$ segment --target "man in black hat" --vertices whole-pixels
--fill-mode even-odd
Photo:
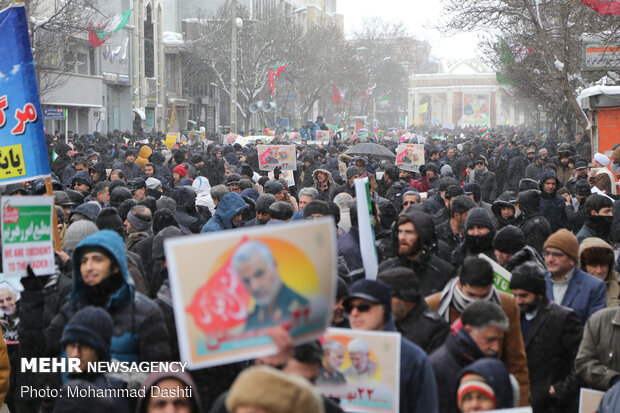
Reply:
[[[533,158],[535,160],[526,167],[525,172],[525,178],[532,179],[539,182],[543,169],[543,157],[537,153]],[[528,154],[529,156],[529,151]]]
[[[413,270],[403,267],[396,267],[379,273],[378,280],[384,282],[390,289],[392,296],[391,302],[392,312],[397,330],[405,337],[422,348],[427,354],[431,354],[434,350],[444,343],[449,333],[449,324],[430,308],[420,293],[418,280]]]
[[[497,195],[497,184],[495,174],[487,169],[487,159],[483,156],[479,156],[475,161],[475,169],[471,171],[465,179],[465,182],[470,183],[476,182],[480,185],[481,191],[481,197],[483,201],[488,203],[493,202]]]
[[[530,262],[536,264],[542,269],[546,269],[542,258],[535,249],[525,243],[525,235],[521,229],[512,225],[508,225],[497,232],[493,241],[497,263],[510,272],[516,267],[525,262]]]
[[[586,217],[585,203],[592,193],[590,185],[587,180],[579,179],[574,184],[571,191],[572,196],[571,201],[567,200],[565,209],[568,221],[569,229],[574,233],[578,233],[585,221]]]
[[[573,367],[582,337],[582,327],[579,318],[574,310],[551,302],[546,295],[546,285],[543,269],[532,263],[524,263],[513,270],[510,286],[520,310],[521,329],[525,346],[528,364],[531,391],[530,400],[534,413],[577,411],[577,401],[579,382]]]
[[[451,185],[446,189],[444,197],[444,205],[445,207],[441,209],[431,216],[436,227],[443,223],[449,220],[451,217],[452,200],[457,197],[465,194],[463,188],[459,185]]]
[[[334,197],[340,193],[345,192],[355,198],[355,187],[354,183],[355,179],[359,179],[361,175],[360,171],[356,166],[352,166],[346,169],[346,181],[344,184],[337,187],[334,192]]]
[[[464,231],[464,241],[452,252],[451,263],[456,267],[460,266],[465,258],[469,256],[476,256],[482,252],[494,261],[495,257],[492,243],[496,232],[496,227],[489,213],[483,208],[476,207],[468,211]]]
[[[449,190],[446,195],[450,197],[450,206],[448,210],[450,215],[449,219],[438,225],[436,227],[437,238],[445,242],[452,249],[456,248],[462,241],[464,236],[464,228],[469,210],[476,207],[475,203],[472,199],[465,195],[457,195],[453,200]]]
[[[400,361],[400,412],[436,412],[438,405],[437,391],[434,374],[428,357],[421,348],[401,336]],[[382,282],[363,279],[355,282],[350,287],[349,296],[344,302],[345,311],[349,314],[352,330],[389,331],[396,331],[391,315],[391,303],[392,297],[389,287]]]
[[[276,201],[283,201],[285,196],[285,189],[283,185],[279,181],[275,180],[270,180],[265,183],[264,188],[264,193],[274,195]]]
[[[240,195],[241,191],[239,188],[239,181],[241,180],[241,176],[239,174],[235,173],[230,173],[226,178],[226,185],[228,188],[230,192],[236,192]]]
[[[583,180],[587,182],[588,176],[588,165],[586,161],[582,159],[575,160],[574,169],[574,177],[570,178],[565,187],[572,193],[575,191],[575,186],[577,182]]]
[[[133,199],[139,202],[146,198],[146,185],[145,180],[139,177],[130,179],[127,183],[127,188],[131,191]]]

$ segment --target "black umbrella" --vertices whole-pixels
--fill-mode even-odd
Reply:
[[[360,143],[352,147],[344,153],[348,155],[361,156],[365,156],[370,158],[374,158],[387,159],[391,160],[395,158],[395,154],[383,146],[375,143]]]

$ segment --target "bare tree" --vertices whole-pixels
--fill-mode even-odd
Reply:
[[[541,105],[571,129],[572,119],[576,119],[581,128],[588,129],[589,123],[576,101],[576,90],[585,83],[581,70],[582,60],[582,39],[586,36],[595,36],[605,44],[618,42],[620,22],[613,16],[604,16],[594,12],[576,0],[442,0],[445,20],[436,27],[450,33],[476,30],[500,34],[508,46],[508,52],[516,52],[517,56],[510,57],[510,53],[506,53],[506,46],[494,39],[487,39],[482,46],[488,60],[496,70],[509,78],[518,95]],[[528,47],[531,53],[524,54]]]
[[[94,0],[24,0],[28,19],[33,55],[40,95],[44,95],[53,89],[62,85],[66,79],[66,74],[73,71],[78,58],[74,49],[77,42],[85,41],[90,23],[106,20],[106,15],[99,11],[105,2]],[[12,2],[9,0],[0,0],[0,10],[6,7]]]

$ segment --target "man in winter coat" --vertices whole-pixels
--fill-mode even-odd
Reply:
[[[454,325],[452,329],[452,334],[448,336],[446,342],[431,354],[430,358],[435,374],[439,396],[439,413],[458,413],[456,399],[458,384],[458,373],[465,367],[477,360],[486,357],[497,358],[501,347],[501,343],[510,324],[507,317],[498,305],[487,301],[481,301],[472,304],[463,313],[459,323]]]
[[[526,244],[532,247],[541,255],[543,250],[543,245],[548,236],[552,233],[551,228],[546,218],[541,215],[540,210],[540,202],[541,198],[540,191],[535,189],[531,189],[518,193],[516,206],[521,213],[517,219],[516,226],[522,230],[525,236]]]
[[[591,316],[585,325],[583,336],[575,362],[576,371],[587,387],[603,391],[607,391],[620,381],[620,339],[620,309],[616,306],[599,311]]]
[[[449,282],[442,292],[426,297],[427,304],[443,318],[452,325],[470,306],[479,301],[488,301],[500,306],[510,322],[505,335],[501,337],[498,350],[499,357],[507,366],[509,370],[515,377],[519,384],[521,394],[520,405],[527,405],[529,386],[527,363],[516,302],[512,295],[499,291],[495,288],[493,270],[489,262],[484,259],[476,257],[470,257],[465,260],[459,273],[460,275]]]
[[[412,269],[417,276],[419,281],[420,295],[425,296],[442,290],[445,285],[453,275],[453,267],[436,255],[437,243],[432,218],[426,213],[410,208],[399,217],[393,231],[393,244],[397,250],[398,256],[389,259],[380,264],[379,272],[392,268],[401,266]]]
[[[422,349],[401,335],[400,360],[400,402],[399,409],[400,413],[413,412],[419,412],[438,413],[438,396],[435,379],[429,358]],[[352,330],[387,331],[396,331],[391,314],[391,294],[387,285],[378,281],[366,280],[360,280],[351,285],[348,298],[344,302],[345,309],[349,315]]]
[[[98,306],[107,310],[114,322],[114,329],[110,350],[111,358],[122,361],[165,361],[170,359],[170,349],[168,343],[168,332],[164,323],[161,311],[153,301],[134,290],[127,267],[127,259],[122,239],[116,232],[109,230],[102,230],[82,240],[77,246],[72,255],[74,289],[69,300],[54,317],[42,336],[38,333],[39,339],[33,350],[41,355],[58,356],[61,352],[60,339],[67,323],[76,312],[87,306]],[[40,300],[41,305],[31,304],[31,308],[39,309],[40,313],[31,312],[30,317],[21,317],[22,328],[29,335],[33,329],[40,331],[40,320],[44,318],[42,303],[44,298],[40,291],[24,291],[23,299],[30,302]]]
[[[317,199],[327,202],[333,200],[336,186],[331,174],[328,170],[324,169],[315,169],[312,175],[314,185],[313,187],[318,191],[318,195]]]
[[[539,184],[539,188],[541,192],[540,209],[541,215],[545,217],[550,224],[552,232],[568,227],[568,221],[565,210],[565,201],[557,192],[561,185],[561,184],[554,171],[549,169],[543,171]]]
[[[519,148],[514,146],[508,150],[508,158],[509,158],[507,174],[506,173],[507,181],[506,179],[507,190],[517,192],[519,185],[519,181],[523,178],[525,173],[525,169],[529,163],[523,156],[519,150]]]
[[[243,218],[242,213],[248,206],[244,199],[237,192],[229,192],[224,195],[217,207],[216,212],[210,220],[205,224],[200,232],[205,233],[235,228],[240,224]]]
[[[578,242],[581,243],[584,239],[592,237],[597,237],[607,242],[611,242],[610,238],[613,221],[613,206],[614,202],[609,198],[605,196],[597,194],[590,195],[585,203],[585,210],[586,216],[584,225],[576,235]]]
[[[469,174],[466,178],[466,183],[471,183],[475,182],[479,184],[481,189],[481,197],[484,202],[490,203],[494,201],[497,196],[497,184],[495,174],[487,169],[485,157],[481,156],[475,160],[475,169],[469,173]]]
[[[175,217],[183,231],[187,233],[199,233],[205,224],[205,222],[199,214],[198,214],[195,203],[195,196],[192,190],[187,187],[181,186],[173,189],[170,195],[172,199],[176,201],[176,206]]]
[[[582,325],[575,311],[552,302],[546,297],[546,283],[543,270],[533,263],[524,263],[513,270],[510,284],[510,288],[520,309],[521,329],[527,354],[531,393],[530,400],[535,413],[558,412],[576,412],[580,384],[573,367],[582,336]]]
[[[544,271],[546,268],[542,258],[535,249],[525,243],[525,237],[522,231],[515,226],[509,225],[497,232],[493,241],[493,246],[495,250],[496,262],[510,272],[515,268],[523,263],[528,262],[535,264]]]
[[[314,183],[313,178],[313,174],[315,170],[319,167],[315,158],[311,153],[307,153],[303,156],[302,165],[301,182],[301,187],[312,187]]]
[[[449,324],[430,308],[419,292],[419,285],[417,277],[411,269],[402,267],[396,267],[382,272],[378,276],[378,280],[385,283],[390,289],[392,296],[392,312],[397,330],[406,338],[419,346],[429,355],[444,343],[449,334]]]
[[[606,307],[606,288],[603,281],[575,267],[579,260],[577,239],[570,231],[563,229],[556,232],[549,237],[543,246],[545,262],[548,271],[545,274],[547,285],[546,293],[550,300],[560,305],[571,308],[577,312],[582,324],[595,312]]]
[[[483,208],[476,207],[469,210],[466,219],[464,229],[464,241],[452,252],[451,261],[452,265],[457,268],[462,264],[464,259],[470,256],[476,256],[481,253],[485,254],[491,259],[495,259],[493,246],[493,242],[496,232],[496,227],[489,213]]]
[[[618,275],[614,267],[615,256],[613,247],[609,244],[601,239],[596,237],[587,238],[580,243],[579,248],[579,268],[584,271],[604,281],[606,286],[607,294],[607,307],[613,307],[620,305],[620,286],[618,282]]]
[[[142,170],[141,166],[135,163],[136,158],[135,154],[131,149],[127,149],[125,153],[124,163],[118,162],[113,165],[113,169],[121,169],[125,174],[126,179],[131,179],[136,177],[140,177]]]

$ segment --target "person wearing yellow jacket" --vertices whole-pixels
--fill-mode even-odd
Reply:
[[[140,148],[137,159],[135,161],[136,164],[140,165],[140,167],[144,170],[145,166],[149,161],[149,159],[152,153],[152,149],[149,146],[145,145]]]

